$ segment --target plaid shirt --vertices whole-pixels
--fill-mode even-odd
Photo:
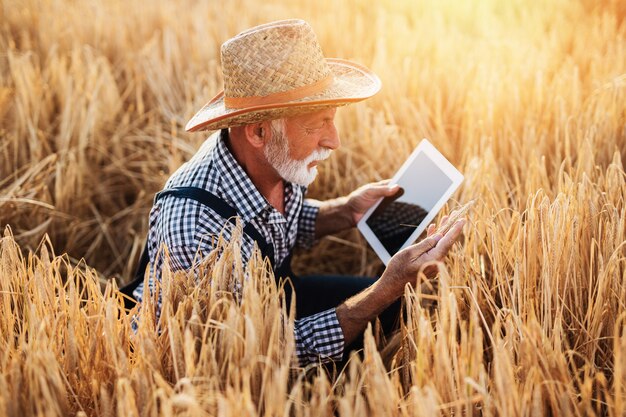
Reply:
[[[285,216],[277,211],[260,193],[226,146],[224,135],[217,132],[208,138],[197,153],[174,173],[167,182],[165,188],[181,186],[203,188],[218,196],[237,210],[244,224],[251,223],[274,248],[274,265],[280,265],[291,252],[294,246],[309,247],[314,243],[315,224],[319,208],[313,201],[304,199],[305,188],[289,183],[285,184]],[[232,230],[230,223],[210,208],[194,200],[165,196],[154,205],[150,213],[148,239],[150,261],[158,260],[154,267],[159,280],[163,261],[161,256],[156,257],[158,248],[163,244],[168,248],[170,255],[170,266],[172,270],[186,270],[191,268],[213,249],[213,237],[221,233],[226,239],[230,239]],[[295,321],[296,356],[302,366],[312,362],[341,359],[344,347],[343,335],[334,308]],[[245,263],[251,256],[254,240],[244,234],[241,244],[242,257]],[[143,283],[132,294],[140,302],[143,295]],[[150,281],[150,288],[154,290],[154,282]]]

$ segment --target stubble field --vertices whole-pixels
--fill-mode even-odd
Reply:
[[[0,415],[136,415],[433,416],[626,415],[626,10],[624,1],[436,0],[371,2],[363,0],[271,2],[174,0],[170,1],[8,0],[0,4],[0,271]],[[461,244],[456,245],[440,271],[436,293],[427,295],[407,287],[407,312],[397,347],[368,332],[363,357],[355,356],[343,373],[332,379],[322,367],[292,368],[294,316],[285,310],[268,270],[258,257],[249,264],[241,304],[224,291],[244,276],[236,242],[224,242],[223,256],[209,256],[198,284],[186,273],[176,273],[162,288],[165,304],[161,322],[155,323],[152,303],[145,305],[137,334],[132,332],[115,286],[129,279],[142,246],[152,197],[174,170],[194,153],[208,134],[183,132],[186,121],[221,88],[219,49],[222,42],[246,28],[274,19],[302,17],[313,25],[326,56],[350,59],[369,67],[381,77],[384,89],[373,99],[338,110],[337,122],[343,145],[323,166],[308,195],[320,199],[342,196],[364,183],[391,177],[421,138],[426,137],[466,176],[454,203],[477,199]],[[297,271],[375,275],[382,266],[357,231],[323,239],[312,252],[297,255]]]

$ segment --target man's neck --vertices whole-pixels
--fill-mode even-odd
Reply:
[[[263,154],[255,149],[247,147],[243,143],[244,138],[235,138],[229,137],[226,143],[231,153],[235,159],[244,170],[257,189],[268,201],[275,209],[284,215],[284,181],[270,164],[266,160]]]

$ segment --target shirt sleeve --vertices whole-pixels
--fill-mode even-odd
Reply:
[[[296,355],[300,366],[305,366],[310,363],[324,362],[341,360],[344,349],[344,339],[343,332],[339,324],[336,313],[335,308],[327,310],[295,321],[294,331],[295,335]]]
[[[304,199],[298,222],[298,235],[296,241],[296,246],[306,249],[312,247],[316,241],[315,236],[315,227],[321,203],[320,201],[312,199]]]

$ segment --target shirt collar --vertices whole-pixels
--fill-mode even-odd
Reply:
[[[222,197],[236,209],[245,224],[265,210],[273,208],[261,193],[260,193],[246,173],[236,160],[228,148],[226,142],[228,138],[228,129],[223,129],[218,135],[214,160],[215,166],[220,173]]]

